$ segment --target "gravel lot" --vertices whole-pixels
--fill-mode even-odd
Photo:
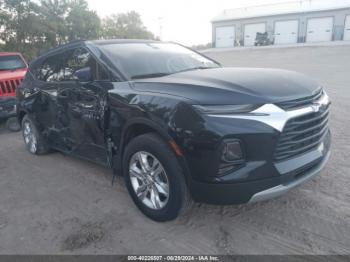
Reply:
[[[208,53],[214,58],[220,61],[226,66],[275,67],[299,71],[317,79],[326,89],[333,101],[331,117],[331,126],[333,134],[332,156],[327,166],[319,176],[277,199],[251,205],[233,206],[215,206],[196,204],[191,213],[172,222],[158,223],[149,220],[138,211],[130,199],[121,179],[112,187],[110,171],[93,164],[57,153],[39,157],[31,155],[25,151],[20,133],[9,133],[0,126],[0,254],[7,254],[204,254],[350,254],[350,163],[349,159],[350,143],[350,46],[329,46],[327,47],[313,47],[261,49]]]

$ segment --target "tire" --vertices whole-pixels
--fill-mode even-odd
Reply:
[[[173,220],[181,214],[188,210],[192,201],[187,188],[183,172],[174,153],[166,142],[155,133],[148,133],[134,138],[127,146],[123,158],[123,172],[126,186],[136,206],[148,217],[156,221],[166,221]],[[144,172],[140,162],[148,163],[148,170],[156,169],[155,174]],[[138,186],[140,190],[139,196],[135,193]],[[156,195],[158,195],[158,201],[154,200]],[[147,159],[147,162],[141,161]]]
[[[13,117],[9,118],[6,122],[6,127],[9,131],[13,132],[17,132],[21,130],[21,127],[16,117]]]
[[[26,148],[29,152],[36,155],[40,155],[45,154],[49,152],[49,148],[45,138],[42,135],[38,130],[33,120],[27,115],[25,115],[22,121],[22,133]]]

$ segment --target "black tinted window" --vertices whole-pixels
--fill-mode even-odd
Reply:
[[[62,59],[62,54],[58,54],[47,58],[36,71],[36,75],[37,79],[41,81],[52,82],[60,81],[62,80],[64,76],[64,72],[61,66]]]
[[[64,71],[64,79],[67,81],[74,80],[78,80],[76,73],[80,70],[90,68],[92,76],[92,80],[108,80],[108,74],[106,70],[96,61],[89,51],[84,48],[79,48],[68,51],[67,57],[63,63]]]
[[[87,50],[80,48],[76,49],[75,49],[68,51],[67,56],[63,64],[64,70],[64,76],[65,80],[69,81],[70,80],[77,80],[76,76],[75,78],[75,73],[79,70],[84,68],[89,67],[90,58],[91,58],[90,54]]]
[[[79,48],[75,49],[72,49],[60,54],[52,56],[46,59],[36,71],[36,76],[38,80],[49,82],[68,81],[74,81],[78,80],[76,73],[80,70],[90,68],[92,77],[93,78],[89,80],[108,80],[109,76],[108,71],[93,58],[89,51],[83,48]]]

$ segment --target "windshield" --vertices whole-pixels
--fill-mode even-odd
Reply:
[[[219,67],[219,64],[199,54],[179,45],[170,43],[118,43],[116,44],[108,44],[100,46],[101,50],[106,54],[120,71],[126,76],[131,79],[163,76],[179,72],[197,69],[215,68]]]
[[[24,68],[26,67],[23,61],[20,56],[16,55],[10,55],[8,56],[0,56],[0,70],[14,70]]]

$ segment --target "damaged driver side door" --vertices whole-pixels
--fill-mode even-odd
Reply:
[[[67,50],[62,63],[64,74],[60,82],[57,99],[62,115],[56,118],[58,122],[56,126],[61,126],[63,136],[61,140],[63,148],[65,152],[103,164],[107,164],[107,155],[105,133],[106,128],[105,125],[107,90],[104,85],[109,81],[108,71],[100,65],[89,51],[83,47]]]

